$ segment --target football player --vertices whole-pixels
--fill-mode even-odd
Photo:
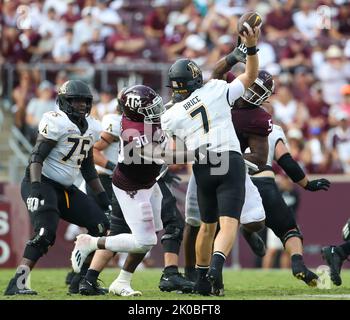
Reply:
[[[122,295],[136,295],[130,285],[132,275],[137,266],[144,256],[157,242],[156,230],[162,230],[161,211],[161,192],[156,180],[165,161],[161,160],[154,160],[153,153],[153,146],[159,146],[162,151],[166,143],[166,138],[160,127],[160,116],[165,110],[160,96],[148,86],[138,85],[125,90],[120,99],[123,110],[121,140],[122,144],[120,160],[113,174],[113,190],[120,206],[123,217],[127,224],[127,228],[117,221],[120,217],[112,217],[112,231],[110,236],[100,238],[83,235],[78,236],[75,248],[72,253],[72,264],[74,270],[79,271],[83,262],[89,253],[97,249],[107,249],[114,252],[127,252],[139,255],[139,262],[134,256],[133,263],[127,260],[128,270],[122,269],[120,274],[110,288],[112,292]]]
[[[340,276],[341,268],[343,263],[350,255],[350,218],[345,225],[342,230],[343,238],[345,242],[343,244],[336,246],[329,246],[322,248],[322,255],[324,260],[326,261],[330,268],[330,274],[332,282],[339,287],[342,283],[342,280]]]
[[[297,162],[292,158],[288,150],[287,141],[281,128],[272,124],[271,116],[259,106],[273,93],[274,84],[272,76],[265,71],[260,71],[258,77],[254,83],[234,104],[232,110],[232,118],[243,152],[250,148],[250,153],[244,153],[244,158],[258,165],[259,169],[252,174],[252,181],[257,187],[262,198],[266,216],[265,224],[280,238],[286,250],[291,257],[293,275],[311,286],[316,286],[318,276],[305,267],[302,256],[303,250],[302,241],[303,237],[291,211],[285,203],[276,185],[272,168],[273,159],[277,162],[292,180],[307,190],[311,191],[328,190],[330,184],[328,180],[324,179],[309,181]],[[191,205],[191,216],[193,221],[195,209],[195,204],[192,196]],[[195,235],[195,229],[191,232]]]
[[[248,26],[248,33],[244,33],[244,40],[247,47],[247,62],[245,72],[229,84],[222,80],[213,79],[204,84],[201,70],[193,61],[186,59],[180,59],[171,66],[168,73],[169,85],[173,93],[172,97],[175,104],[161,116],[162,129],[175,139],[176,144],[183,143],[188,150],[199,150],[200,155],[193,165],[193,171],[198,187],[198,201],[202,223],[196,240],[196,259],[198,274],[195,286],[195,291],[200,294],[205,295],[211,294],[212,288],[222,289],[222,271],[226,256],[230,253],[235,240],[245,196],[245,167],[238,139],[231,120],[231,112],[230,105],[234,103],[255,80],[258,72],[258,60],[256,46],[260,29],[256,28],[252,29]],[[229,70],[234,62],[231,56],[227,56],[224,60],[222,68]],[[214,241],[218,221],[220,229]],[[200,147],[206,144],[206,150]]]
[[[4,295],[27,294],[36,294],[36,292],[28,288],[25,283],[29,273],[34,267],[36,263],[48,250],[54,243],[59,220],[62,219],[86,228],[91,235],[100,236],[105,234],[109,227],[109,222],[104,212],[109,210],[110,203],[107,195],[101,184],[94,166],[92,145],[99,139],[101,129],[99,123],[89,116],[93,98],[89,88],[85,83],[79,80],[71,80],[64,83],[59,90],[57,100],[60,111],[45,113],[39,125],[39,134],[31,155],[21,187],[21,195],[26,204],[34,231],[34,236],[27,242],[21,262],[14,277],[10,281]],[[80,173],[96,195],[97,203],[91,199],[72,184]],[[81,269],[81,273],[85,273],[89,264],[84,264]],[[77,285],[82,275],[76,275],[78,280],[73,282]]]

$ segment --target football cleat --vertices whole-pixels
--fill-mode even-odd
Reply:
[[[71,271],[69,271],[66,276],[65,280],[65,284],[67,285],[71,285],[70,284],[75,274],[73,270]]]
[[[262,257],[265,256],[266,252],[266,247],[264,242],[259,235],[256,232],[248,233],[242,226],[241,231],[245,239],[256,256]]]
[[[135,290],[131,288],[130,283],[123,281],[118,281],[118,279],[117,279],[113,281],[109,288],[109,292],[115,295],[127,297],[136,296],[141,296],[142,294],[143,293],[139,291],[135,291]]]
[[[217,296],[224,296],[224,286],[222,277],[222,273],[218,272],[218,270],[211,268],[210,268],[206,276],[211,285],[211,294]]]
[[[159,288],[162,291],[170,292],[173,291],[180,291],[183,293],[189,293],[193,292],[194,287],[194,283],[190,281],[189,281],[180,273],[179,272],[175,273],[166,275],[163,273],[160,279]]]
[[[302,261],[299,261],[295,263],[292,262],[292,272],[295,277],[300,280],[304,281],[307,285],[311,287],[315,287],[317,286],[317,282],[319,278],[318,275],[317,275],[307,268]]]
[[[212,287],[211,284],[206,276],[206,273],[205,275],[201,275],[197,269],[197,277],[196,281],[194,285],[194,293],[195,293],[206,296],[210,295],[212,291]]]
[[[342,248],[334,246],[328,246],[321,249],[323,259],[325,260],[330,268],[330,276],[332,281],[336,286],[340,286],[342,284],[342,280],[340,276],[341,268],[346,256],[342,249]]]
[[[83,277],[79,284],[79,293],[82,295],[90,296],[101,295],[105,295],[107,292],[108,294],[108,289],[104,288],[101,288],[98,282],[96,281],[91,282],[86,279],[87,278]]]
[[[93,237],[87,234],[81,234],[77,236],[77,240],[76,240],[74,249],[72,252],[71,257],[72,267],[74,271],[74,272],[79,273],[84,262],[90,253],[96,250],[96,244],[92,241]]]
[[[9,283],[4,293],[4,295],[8,296],[13,295],[37,295],[37,292],[28,288],[25,287],[21,289],[19,287],[18,289],[17,283],[18,279],[14,278],[12,278]]]

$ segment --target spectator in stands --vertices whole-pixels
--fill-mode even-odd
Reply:
[[[102,38],[106,38],[112,35],[116,26],[122,22],[121,18],[116,11],[110,8],[108,4],[109,0],[97,0],[96,2],[96,6],[92,7],[91,11],[93,19],[93,20],[98,21],[101,26],[100,30]]]
[[[188,58],[196,62],[198,66],[204,66],[207,60],[207,50],[205,41],[203,38],[196,34],[190,34],[186,39],[186,47],[183,53],[184,57]]]
[[[337,16],[333,19],[332,23],[331,34],[335,39],[340,40],[341,40],[347,37],[348,39],[350,36],[350,6],[348,1],[346,0],[341,0],[339,5],[338,8],[338,12]]]
[[[294,72],[295,68],[302,65],[306,67],[311,67],[311,62],[310,58],[311,56],[311,52],[307,45],[307,43],[302,40],[299,36],[295,36],[288,41],[288,45],[282,49],[280,57],[280,64],[284,70],[290,72]]]
[[[57,110],[57,108],[55,105],[55,101],[52,99],[54,87],[51,83],[46,80],[39,85],[37,92],[37,98],[32,98],[30,101],[26,110],[26,114],[25,123],[26,123],[25,130],[25,134],[29,141],[34,144],[36,140],[38,127],[40,121],[44,113]]]
[[[91,40],[92,40],[92,36],[93,32],[96,28],[101,28],[100,23],[94,19],[92,17],[92,9],[91,7],[87,7],[82,10],[82,19],[78,21],[75,23],[73,28],[74,34],[74,41],[79,47],[82,42],[87,42]]]
[[[92,111],[96,118],[102,120],[103,116],[110,113],[114,113],[116,109],[116,107],[118,103],[116,97],[117,93],[111,86],[107,86],[107,87],[102,88],[100,95],[100,101],[94,106],[93,111]]]
[[[350,133],[349,118],[348,114],[340,110],[336,116],[338,123],[336,127],[328,131],[326,143],[327,147],[331,154],[332,158],[333,166],[334,166],[338,163],[340,164],[343,172],[346,173],[350,173]]]
[[[264,30],[265,30],[264,34],[266,35],[268,41],[273,43],[281,40],[283,44],[291,35],[295,30],[292,15],[292,9],[291,2],[295,1],[273,1],[272,6],[273,10],[269,12],[263,25]]]
[[[315,1],[311,0],[299,0],[299,6],[297,10],[293,15],[293,20],[296,28],[302,36],[305,41],[309,41],[315,39],[319,36],[321,30],[319,27],[319,17],[317,13],[314,9]]]
[[[160,43],[164,40],[164,32],[167,22],[167,0],[154,0],[152,3],[152,7],[155,9],[147,16],[145,24],[145,35],[150,38],[155,39]]]
[[[229,54],[233,49],[234,48],[233,39],[231,35],[225,34],[227,35],[222,35],[218,40],[218,46],[213,48],[208,57],[206,64],[211,67],[213,67],[217,62],[219,60],[223,57]]]
[[[48,10],[46,18],[42,23],[39,29],[39,33],[41,34],[45,34],[49,32],[55,41],[59,38],[64,34],[65,26],[61,21],[58,16],[56,10],[52,7]]]
[[[55,86],[54,90],[57,95],[59,89],[65,82],[69,80],[68,75],[68,73],[64,70],[62,70],[58,72],[55,78]]]
[[[174,61],[181,55],[184,50],[186,46],[186,38],[188,34],[187,24],[189,21],[189,17],[184,14],[177,13],[169,16],[169,22],[165,30],[165,34],[164,47],[167,57],[167,61]]]
[[[31,99],[35,96],[35,89],[36,89],[32,80],[31,74],[29,70],[19,70],[19,85],[13,90],[12,97],[14,102],[13,111],[15,115],[15,123],[16,127],[23,131],[24,129],[25,118],[26,110],[27,105]]]
[[[68,69],[72,72],[70,76],[73,79],[79,79],[86,82],[91,83],[93,79],[95,72],[93,65],[94,63],[94,59],[93,54],[89,51],[89,47],[88,42],[81,42],[79,51],[73,54],[70,60],[70,63],[74,64],[74,67]]]
[[[104,58],[106,54],[106,47],[105,42],[102,38],[101,35],[100,30],[101,29],[97,28],[93,31],[92,39],[88,42],[88,46],[89,52],[91,52],[93,56],[95,63],[97,63],[101,62]]]
[[[307,169],[308,173],[326,173],[329,168],[329,162],[330,158],[327,149],[323,140],[322,131],[321,127],[317,121],[309,120],[308,127],[308,133],[309,137],[306,143],[302,153],[302,161]]]
[[[74,0],[68,0],[67,3],[67,11],[62,15],[61,20],[63,20],[65,23],[66,27],[71,28],[73,27],[75,23],[81,19],[80,11]]]
[[[77,51],[78,48],[76,46],[74,41],[73,40],[73,29],[71,28],[67,28],[64,36],[59,38],[55,43],[52,54],[54,61],[58,63],[67,63],[71,60],[73,53]]]
[[[301,157],[304,146],[304,139],[302,131],[296,128],[292,128],[287,131],[288,144],[290,152],[292,156],[297,162],[301,164]]]
[[[272,99],[272,105],[274,112],[275,119],[282,124],[285,128],[289,129],[295,127],[300,129],[303,128],[305,123],[308,119],[308,114],[307,110],[304,105],[296,100],[293,96],[290,88],[288,84],[284,84],[282,83],[277,89],[275,96]]]
[[[109,51],[108,54],[107,61],[111,62],[113,61],[117,62],[118,61],[122,63],[129,60],[134,59],[143,58],[142,53],[146,46],[146,41],[144,36],[133,34],[132,33],[129,26],[125,24],[119,24],[116,31],[107,41],[108,45],[107,46]]]
[[[293,79],[291,88],[293,96],[299,101],[303,102],[304,103],[309,99],[311,94],[310,92],[310,88],[314,79],[310,70],[304,66],[299,66],[294,69],[294,77]]]
[[[4,1],[4,2],[2,5],[2,17],[3,23],[5,26],[17,28],[18,16],[16,11],[17,9],[17,3],[14,1]]]
[[[313,121],[317,122],[320,127],[321,127],[323,132],[329,128],[328,119],[330,106],[324,101],[322,93],[322,89],[320,83],[315,83],[311,88],[310,92],[310,96],[305,100],[305,104],[308,110],[310,116]]]
[[[321,65],[321,67],[315,70],[316,75],[321,81],[324,100],[330,105],[339,104],[341,101],[341,87],[347,84],[347,78],[350,78],[350,63],[345,60],[341,48],[335,45],[331,45],[327,50],[325,55],[326,59],[325,63]]]

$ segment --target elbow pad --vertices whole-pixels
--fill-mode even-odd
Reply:
[[[291,179],[295,183],[301,180],[305,177],[305,173],[304,172],[297,162],[293,159],[290,153],[286,153],[277,161],[278,165],[282,168]]]

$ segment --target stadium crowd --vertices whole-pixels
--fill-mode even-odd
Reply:
[[[16,126],[22,130],[31,142],[35,141],[37,126],[43,113],[57,108],[54,101],[56,89],[68,79],[79,79],[88,80],[93,74],[93,65],[103,63],[126,64],[136,62],[159,62],[170,63],[181,57],[191,58],[204,69],[210,70],[218,59],[231,51],[237,40],[236,26],[238,18],[250,9],[259,12],[263,18],[262,36],[259,45],[260,66],[275,76],[276,86],[275,92],[266,107],[273,115],[275,123],[282,125],[288,136],[292,155],[301,162],[308,173],[350,173],[350,2],[346,0],[322,0],[318,1],[302,0],[267,1],[245,0],[154,0],[150,1],[134,0],[66,0],[62,1],[48,0],[4,0],[0,5],[1,44],[0,64],[7,63],[17,64],[16,86],[11,97]],[[112,112],[116,104],[114,86],[101,89],[95,102],[94,113],[100,120],[105,113]],[[70,65],[56,74],[54,80],[42,79],[41,73],[21,66],[27,63],[35,64],[39,62]],[[242,67],[238,66],[233,73],[239,73]]]

